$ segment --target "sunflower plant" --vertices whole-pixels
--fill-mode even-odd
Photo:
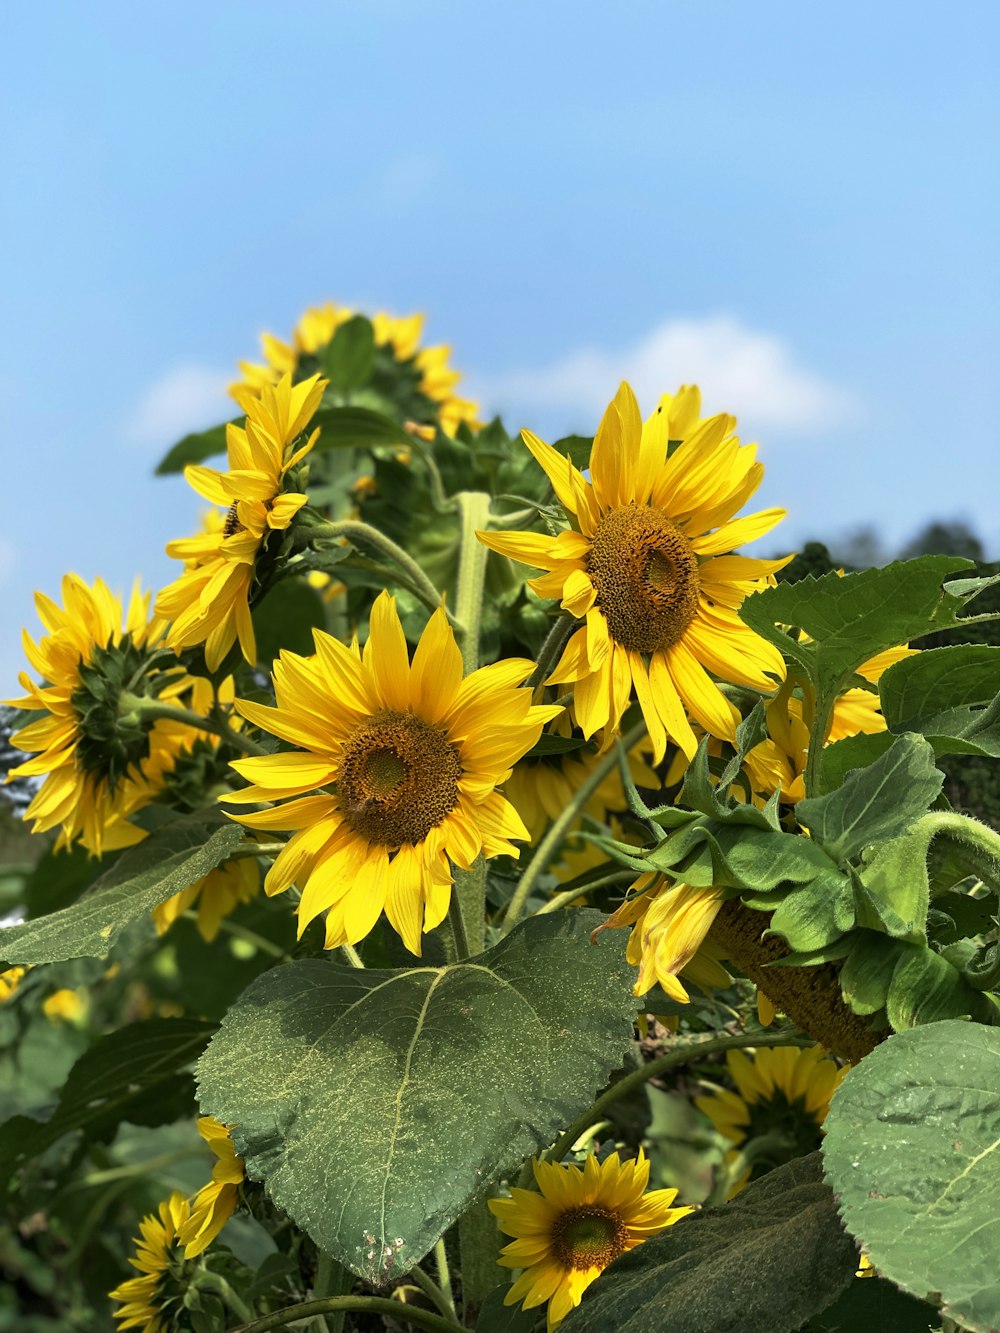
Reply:
[[[177,576],[156,593],[66,575],[59,596],[40,592],[19,695],[7,703],[8,792],[27,830],[1,882],[0,1020],[6,1039],[0,1174],[8,1186],[0,1259],[15,1279],[0,1303],[0,1327],[212,1333],[288,1326],[587,1333],[620,1328],[771,1333],[856,1327],[997,1328],[1000,1302],[993,1252],[1000,1110],[1000,834],[949,805],[943,793],[948,756],[1000,757],[1000,647],[973,641],[990,615],[972,602],[990,582],[965,560],[933,555],[876,569],[801,576],[791,552],[741,549],[771,536],[784,511],[750,508],[764,468],[729,414],[709,414],[692,385],[643,405],[623,383],[589,437],[513,437],[462,396],[448,348],[422,345],[422,321],[325,305],[307,311],[288,340],[265,335],[262,363],[242,363],[231,420],[177,442],[161,464],[211,506],[168,546]]]

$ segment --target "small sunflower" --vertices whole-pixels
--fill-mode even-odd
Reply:
[[[300,749],[232,764],[253,785],[224,799],[229,803],[276,803],[274,809],[233,817],[254,829],[296,831],[267,872],[264,891],[273,896],[297,882],[302,891],[298,909],[299,933],[325,910],[327,948],[360,941],[371,931],[383,910],[409,950],[419,955],[422,932],[437,926],[448,912],[452,883],[451,862],[468,869],[477,856],[519,855],[510,839],[526,840],[528,833],[514,809],[497,790],[560,708],[531,705],[531,691],[518,688],[534,668],[528,659],[507,660],[479,669],[463,680],[461,654],[443,608],[432,615],[411,661],[393,597],[383,592],[372,607],[369,639],[363,653],[315,630],[316,655],[307,658],[283,650],[274,667],[276,709],[241,700],[236,707],[250,721]]]
[[[217,1159],[213,1167],[212,1180],[200,1190],[191,1202],[189,1219],[178,1228],[178,1242],[184,1246],[184,1258],[191,1259],[202,1253],[218,1235],[236,1209],[240,1188],[245,1178],[243,1159],[237,1155],[229,1136],[229,1129],[209,1115],[198,1119],[198,1131]]]
[[[13,734],[12,744],[36,756],[11,770],[10,777],[44,777],[23,818],[34,821],[34,833],[61,828],[56,847],[69,847],[78,841],[94,855],[132,845],[147,836],[129,818],[158,797],[180,753],[202,734],[165,718],[152,723],[128,712],[126,696],[145,695],[163,700],[173,698],[190,687],[190,680],[176,667],[162,671],[156,659],[164,628],[162,622],[148,619],[149,596],[135,587],[125,613],[120,600],[99,578],[91,587],[73,573],[63,578],[63,608],[39,592],[34,600],[47,633],[37,643],[25,632],[24,645],[28,660],[43,680],[36,685],[25,672],[18,678],[27,695],[9,702],[15,707],[46,715]]]
[[[204,642],[206,664],[215,671],[238,638],[247,663],[256,663],[256,646],[249,605],[258,575],[257,564],[273,533],[287,529],[308,498],[305,494],[284,490],[286,474],[313,448],[319,429],[294,448],[320,403],[327,382],[316,375],[293,386],[290,375],[282,375],[275,385],[263,385],[259,395],[246,391],[240,400],[246,414],[246,428],[227,425],[228,472],[221,472],[198,464],[186,467],[185,478],[200,495],[228,511],[220,531],[213,522],[198,536],[168,543],[166,553],[185,562],[185,572],[158,595],[156,613],[171,622],[166,643],[177,652]]]
[[[681,883],[671,884],[663,875],[651,873],[641,876],[632,887],[634,892],[608,919],[603,928],[632,926],[626,952],[627,961],[640,968],[633,994],[643,996],[657,983],[671,998],[680,1003],[688,1003],[690,998],[681,979],[706,990],[726,988],[732,979],[721,963],[724,953],[707,937],[724,899],[724,892],[716,888],[697,888]]]
[[[548,1301],[547,1326],[550,1333],[581,1300],[584,1291],[614,1259],[668,1228],[693,1211],[691,1207],[671,1208],[677,1189],[647,1190],[650,1166],[641,1149],[636,1159],[622,1163],[615,1152],[600,1163],[592,1155],[583,1166],[549,1163],[533,1158],[532,1165],[540,1193],[515,1187],[510,1196],[487,1201],[502,1230],[516,1240],[505,1246],[497,1263],[509,1268],[524,1270],[505,1295],[505,1306],[523,1302],[523,1309],[532,1309]]]
[[[723,414],[701,422],[699,391],[685,388],[674,398],[666,394],[644,424],[631,386],[623,384],[600,423],[591,452],[588,478],[550,446],[526,431],[522,439],[547,474],[573,525],[556,536],[519,532],[479,532],[480,539],[491,549],[548,572],[528,585],[540,596],[560,598],[562,607],[587,623],[572,635],[549,681],[573,684],[576,717],[587,738],[605,727],[610,742],[635,690],[658,764],[671,738],[690,759],[697,746],[685,709],[712,735],[732,741],[741,716],[710,676],[771,693],[786,672],[780,652],[743,624],[737,611],[747,594],[769,585],[786,560],[751,559],[731,554],[734,547],[768,533],[786,512],[774,508],[734,520],[735,513],[756,490],[764,473],[753,445],[741,446],[733,432],[736,420]]]
[[[183,1288],[179,1282],[170,1280],[179,1277],[183,1260],[180,1248],[179,1233],[191,1217],[189,1202],[180,1192],[174,1192],[167,1201],[161,1202],[157,1215],[147,1215],[140,1224],[140,1235],[136,1239],[136,1256],[128,1261],[142,1275],[125,1281],[108,1294],[111,1299],[121,1303],[119,1309],[112,1313],[120,1332],[135,1327],[142,1333],[165,1333],[174,1326],[174,1315],[180,1311]]]
[[[68,988],[61,988],[50,995],[43,1001],[42,1008],[44,1015],[52,1022],[67,1022],[73,1024],[79,1023],[86,1015],[87,1007],[86,996],[82,991]]]
[[[386,349],[398,363],[410,363],[418,378],[417,391],[435,408],[442,427],[451,436],[463,421],[476,429],[479,425],[477,404],[457,396],[453,392],[462,375],[449,365],[450,348],[444,345],[423,348],[419,345],[425,316],[419,314],[399,318],[379,311],[371,319],[376,347]],[[294,330],[291,343],[285,343],[269,334],[262,335],[261,344],[266,364],[239,363],[244,380],[229,391],[242,403],[241,392],[247,389],[257,393],[284,373],[295,375],[304,359],[315,358],[328,346],[339,328],[357,313],[351,309],[328,304],[307,309]]]
[[[260,869],[254,857],[242,857],[237,860],[226,862],[192,885],[154,908],[152,915],[157,934],[162,935],[190,908],[197,904],[197,930],[202,939],[210,943],[217,937],[222,919],[229,915],[238,905],[251,901],[260,890]]]
[[[837,1066],[820,1045],[807,1048],[781,1047],[762,1049],[749,1053],[732,1050],[727,1053],[727,1066],[736,1090],[717,1088],[709,1095],[697,1097],[694,1104],[709,1118],[717,1130],[732,1143],[731,1160],[752,1140],[775,1135],[783,1137],[786,1145],[774,1145],[756,1158],[731,1191],[736,1194],[748,1182],[776,1166],[820,1148],[822,1129],[832,1095],[848,1071]]]

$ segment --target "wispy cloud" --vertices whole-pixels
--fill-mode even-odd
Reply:
[[[755,429],[818,431],[842,421],[854,408],[850,394],[796,363],[791,347],[778,337],[749,328],[734,317],[722,315],[698,319],[676,319],[661,323],[632,345],[620,349],[580,348],[539,369],[521,370],[482,379],[474,386],[488,407],[511,414],[540,410],[550,417],[556,412],[571,414],[566,427],[581,428],[588,422],[595,423],[622,378],[630,381],[644,411],[649,411],[660,394],[687,382],[701,385],[706,412],[731,411]]]
[[[179,366],[165,373],[149,386],[125,423],[124,434],[130,444],[143,449],[165,448],[187,433],[209,428],[236,414],[236,409],[226,392],[226,385],[233,377],[204,366],[191,364]]]

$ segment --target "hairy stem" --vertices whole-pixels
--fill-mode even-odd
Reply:
[[[413,1282],[428,1298],[440,1313],[447,1318],[456,1317],[453,1303],[446,1299],[444,1292],[432,1278],[418,1266],[410,1271],[409,1277]]]
[[[376,1296],[344,1295],[297,1303],[240,1326],[229,1333],[265,1333],[313,1316],[339,1311],[363,1313],[387,1316],[430,1330],[434,1333],[464,1333],[462,1327],[455,1321],[432,1312],[394,1300]]]
[[[455,497],[458,504],[460,520],[460,542],[456,597],[456,615],[462,627],[461,639],[465,675],[470,674],[479,667],[480,636],[486,567],[489,554],[488,548],[478,540],[477,531],[486,527],[490,513],[490,496],[484,492],[462,491]]]
[[[390,559],[398,568],[405,572],[415,594],[430,611],[437,610],[442,604],[441,595],[422,568],[406,551],[373,526],[358,520],[346,519],[335,522],[321,521],[308,529],[310,538],[319,537],[325,540],[345,538],[351,542],[373,548]]]
[[[536,689],[541,686],[561,655],[570,635],[579,623],[570,613],[566,612],[557,618],[552,625],[540,649],[535,669],[526,683],[529,687]]]
[[[266,752],[248,737],[236,731],[220,719],[203,716],[191,710],[168,703],[133,695],[122,694],[119,699],[119,712],[122,716],[129,715],[152,721],[162,719],[175,721],[199,730],[217,735],[235,748],[241,750],[247,755],[258,756]]]
[[[551,1161],[561,1161],[591,1125],[604,1118],[605,1111],[616,1102],[629,1095],[647,1081],[680,1066],[734,1049],[786,1046],[809,1046],[812,1038],[789,1032],[762,1032],[714,1038],[676,1048],[636,1069],[613,1084],[598,1098],[589,1109],[574,1120],[552,1147],[543,1154],[544,1159]]]

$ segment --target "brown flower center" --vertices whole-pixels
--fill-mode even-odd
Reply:
[[[558,1262],[565,1268],[588,1269],[595,1266],[603,1269],[625,1250],[628,1237],[627,1227],[620,1213],[597,1204],[588,1204],[565,1210],[554,1222],[552,1236],[552,1250]]]
[[[646,654],[671,647],[680,640],[697,613],[699,587],[698,562],[690,543],[664,511],[633,503],[603,515],[592,538],[588,570],[597,593],[597,605],[605,617],[611,637],[625,648]]]
[[[353,831],[371,843],[394,847],[422,842],[458,803],[458,783],[462,770],[459,753],[441,731],[409,713],[386,711],[366,720],[347,741],[338,776],[338,794],[346,820]]]

